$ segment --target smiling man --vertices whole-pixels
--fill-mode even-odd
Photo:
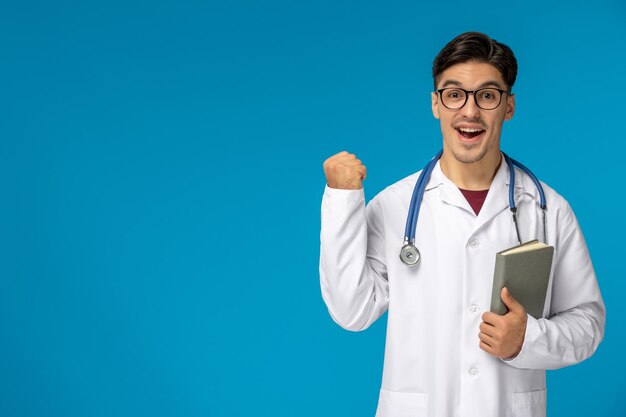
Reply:
[[[445,46],[433,62],[435,90],[432,94],[432,112],[442,128],[443,150],[439,160],[433,159],[431,175],[425,177],[414,243],[421,253],[418,262],[404,262],[398,255],[403,244],[407,213],[421,172],[417,172],[386,188],[365,205],[363,185],[367,169],[355,155],[342,151],[323,162],[327,184],[323,195],[321,217],[320,281],[323,298],[334,321],[348,330],[363,331],[388,310],[388,323],[383,378],[376,417],[493,417],[546,416],[546,371],[578,363],[593,354],[604,336],[605,309],[584,237],[569,204],[559,194],[542,182],[548,209],[542,210],[539,191],[527,173],[515,168],[513,185],[500,145],[503,123],[515,114],[515,98],[512,92],[518,65],[511,49],[483,34],[472,32],[460,35]],[[504,316],[489,312],[496,252],[535,238],[556,248],[542,318],[530,316],[505,288],[500,295],[508,310]],[[509,186],[513,190],[519,233],[509,211]],[[426,155],[415,155],[418,160],[426,159]]]

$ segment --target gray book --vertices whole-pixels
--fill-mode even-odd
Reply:
[[[534,240],[524,244],[507,249],[496,254],[496,262],[495,266],[490,310],[497,314],[502,315],[507,313],[508,309],[501,298],[501,291],[503,287],[507,287],[510,293],[526,310],[530,315],[538,319],[542,317],[551,269],[554,250],[552,246]]]

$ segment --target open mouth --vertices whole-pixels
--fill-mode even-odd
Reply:
[[[472,139],[477,137],[486,131],[484,129],[476,128],[472,128],[460,127],[455,129],[457,130],[457,131],[463,138],[468,139]]]

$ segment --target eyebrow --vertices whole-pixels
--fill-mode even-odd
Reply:
[[[489,80],[485,82],[484,82],[477,87],[477,89],[493,86],[500,89],[504,89],[501,84],[497,81],[493,80]],[[450,79],[444,82],[441,88],[446,88],[446,87],[451,85],[455,86],[462,87],[462,83],[456,80]]]

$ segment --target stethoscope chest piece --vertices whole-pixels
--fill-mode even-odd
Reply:
[[[408,243],[402,247],[400,254],[400,260],[407,265],[413,265],[417,264],[420,259],[420,253],[416,246],[412,244]]]

